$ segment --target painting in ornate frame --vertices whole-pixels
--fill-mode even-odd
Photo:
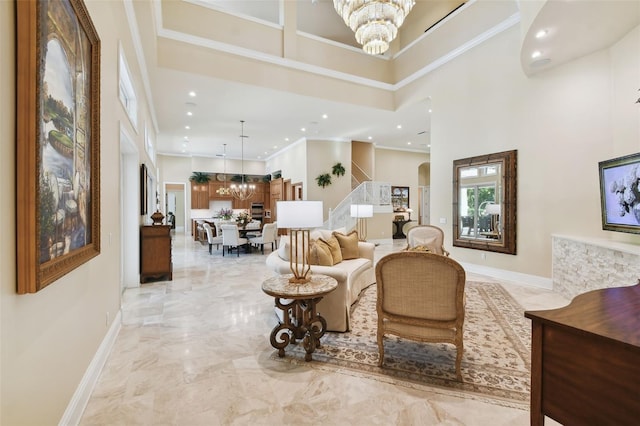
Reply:
[[[43,1],[39,0],[21,0],[16,3],[17,80],[16,91],[16,192],[16,221],[17,293],[36,293],[100,253],[100,110],[100,40],[82,0]]]
[[[640,153],[629,155],[599,162],[600,189],[601,203],[602,229],[612,231],[640,234]]]
[[[393,210],[395,212],[402,212],[409,208],[409,187],[403,186],[391,186],[391,198]]]

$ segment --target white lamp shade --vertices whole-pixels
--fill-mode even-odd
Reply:
[[[312,228],[322,226],[323,222],[323,201],[278,201],[276,205],[277,223],[277,228],[290,228],[295,229]]]
[[[501,205],[499,204],[490,204],[486,206],[486,213],[489,214],[493,214],[497,215],[501,214]]]
[[[358,218],[368,218],[373,216],[373,205],[353,204],[350,208],[351,217]]]

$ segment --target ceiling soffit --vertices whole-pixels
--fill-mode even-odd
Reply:
[[[288,32],[278,25],[243,18],[189,2],[165,1],[158,2],[156,7],[161,7],[161,19],[157,26],[159,51],[163,51],[167,38],[207,48],[213,56],[214,51],[224,52],[228,55],[216,55],[221,62],[215,68],[206,70],[206,74],[214,76],[227,65],[223,60],[233,55],[251,59],[251,66],[255,67],[258,61],[300,71],[309,79],[308,84],[315,84],[313,76],[343,80],[350,83],[394,92],[404,81],[421,72],[430,64],[443,63],[443,55],[460,54],[473,46],[472,39],[486,34],[487,28],[500,28],[500,21],[512,20],[517,11],[516,2],[469,1],[446,18],[447,26],[440,22],[392,58],[370,56],[358,49],[333,42],[324,42],[317,37],[295,32],[293,37],[287,37]],[[208,54],[203,50],[199,54]],[[199,72],[191,68],[190,72]]]

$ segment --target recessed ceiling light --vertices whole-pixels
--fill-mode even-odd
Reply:
[[[406,145],[410,145],[413,143],[410,141],[406,143],[408,144]]]
[[[284,139],[287,143],[289,140],[288,136],[287,138]]]
[[[276,149],[278,149],[278,147],[279,146],[275,145],[273,147],[274,151]]]
[[[539,39],[543,38],[548,35],[548,30],[544,29],[542,29],[537,32],[535,36],[538,40]]]
[[[186,124],[185,129],[189,130],[191,128],[188,124],[187,126]]]
[[[538,50],[534,51],[531,55],[531,58],[534,59],[535,59],[541,56],[542,53],[539,51]]]
[[[402,125],[398,124],[400,125],[397,125],[397,129],[402,129]]]
[[[184,136],[184,138],[187,142],[188,140],[188,136]]]
[[[302,127],[304,128],[301,128],[301,130],[302,132],[306,132],[306,128]]]
[[[372,136],[368,136],[368,140],[372,140]]]
[[[186,114],[189,116],[192,116],[194,114],[190,111],[189,110]]]
[[[192,91],[190,91],[189,94],[190,97],[196,97],[196,92]]]
[[[328,115],[327,114],[323,114],[322,117],[323,119],[327,119],[328,117]]]
[[[431,144],[429,144],[426,146],[430,148],[431,146]]]
[[[428,109],[428,112],[431,113],[432,111],[432,109]]]

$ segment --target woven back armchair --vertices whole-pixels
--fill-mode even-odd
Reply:
[[[428,251],[442,255],[449,256],[449,252],[444,247],[444,233],[441,228],[431,225],[418,225],[420,226],[415,226],[409,229],[407,233],[407,249],[409,250],[418,248],[418,249],[422,248],[424,251]]]
[[[382,366],[384,361],[384,336],[389,334],[416,341],[431,343],[445,342],[456,346],[456,357],[455,366],[457,379],[462,382],[461,369],[461,362],[463,354],[463,329],[465,313],[465,271],[459,263],[448,257],[428,252],[404,251],[387,255],[380,259],[376,266],[378,327],[377,332],[377,341],[379,352],[379,365]]]

